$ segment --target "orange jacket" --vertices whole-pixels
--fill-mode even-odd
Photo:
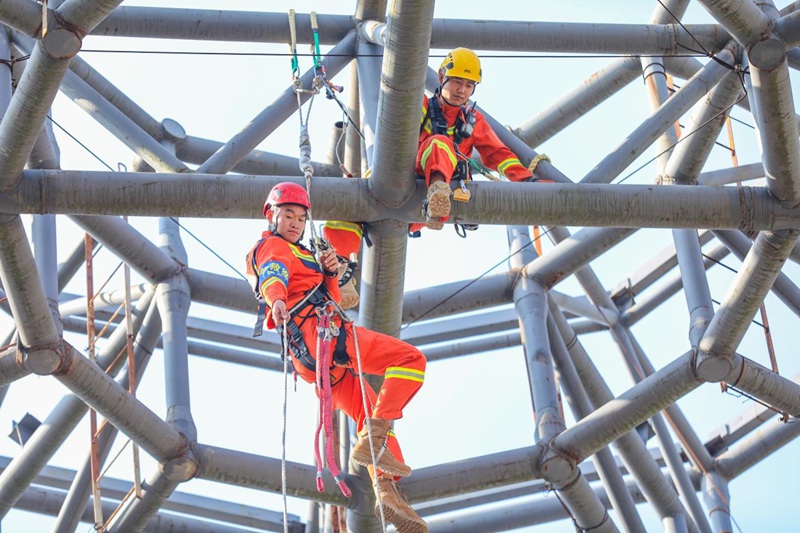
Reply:
[[[460,152],[470,158],[474,147],[479,153],[483,164],[492,170],[497,171],[512,181],[521,181],[532,176],[531,172],[523,165],[512,151],[502,143],[486,120],[481,112],[473,109],[476,119],[472,136],[461,141],[459,148]],[[456,122],[461,111],[460,107],[449,105],[440,98],[441,108],[448,126],[448,135],[452,140]],[[424,96],[419,142],[420,144],[433,135],[431,120],[428,114],[428,106],[429,98]]]
[[[310,250],[301,244],[293,244],[278,235],[265,231],[262,235],[262,240],[251,249],[247,256],[247,270],[249,279],[258,281],[254,287],[270,307],[277,300],[284,300],[289,310],[304,297],[307,292],[323,282],[333,299],[338,303],[341,299],[338,284],[338,276],[325,275]],[[270,312],[267,319],[267,327],[273,330],[275,326]],[[255,263],[257,271],[252,271]]]

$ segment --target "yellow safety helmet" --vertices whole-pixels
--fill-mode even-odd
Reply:
[[[481,82],[482,73],[480,60],[477,54],[472,50],[467,48],[459,47],[448,53],[439,68],[439,72],[445,77],[457,77],[467,79],[479,83]]]

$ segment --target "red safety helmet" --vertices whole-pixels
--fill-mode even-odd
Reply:
[[[265,217],[272,206],[279,206],[285,204],[296,204],[302,206],[307,209],[310,209],[310,204],[308,194],[303,186],[290,182],[283,182],[274,186],[268,195],[262,212]]]

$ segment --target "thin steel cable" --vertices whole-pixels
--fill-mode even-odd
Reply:
[[[420,320],[448,301],[462,292],[478,281],[503,264],[515,255],[521,252],[526,248],[533,245],[537,241],[549,233],[549,229],[523,246],[518,250],[509,254],[503,259],[476,277],[471,280],[465,285],[441,300],[419,316],[411,320],[401,327],[401,331],[404,330],[414,323]]]
[[[366,394],[365,387],[370,386],[366,381],[363,370],[359,345],[357,335],[356,326],[353,324],[352,329],[354,340],[358,369],[358,374],[360,385],[365,420],[365,424],[367,431],[371,458],[373,470],[372,476],[373,486],[380,512],[380,516],[383,533],[386,533],[386,520],[383,508],[379,487],[377,461],[372,438],[371,425],[370,420],[372,415],[372,411],[369,407]]]
[[[744,92],[742,96],[735,102],[711,117],[695,129],[692,131],[684,135],[674,143],[654,156],[616,183],[621,184],[666,153],[672,150],[678,144],[701,130],[707,125],[722,115],[726,113],[733,107],[738,104],[746,98],[748,93],[747,92],[744,81],[744,72],[740,70],[737,73]]]
[[[206,56],[259,57],[292,57],[293,53],[281,52],[227,52],[193,51],[155,50],[119,50],[97,49],[82,49],[80,53],[110,53],[156,55],[202,55]],[[628,54],[624,53],[596,54],[587,53],[581,54],[481,54],[481,58],[489,59],[601,59],[627,57],[663,57],[664,54]],[[348,57],[357,58],[384,57],[384,54],[370,54],[328,53],[325,57]],[[670,54],[669,57],[709,57],[707,52],[694,50],[679,44],[683,48],[691,51],[693,53],[679,54]],[[314,53],[296,53],[297,57],[314,57]],[[447,56],[432,54],[430,58],[444,58]]]
[[[283,343],[282,347],[283,367],[283,417],[282,440],[281,471],[281,486],[283,505],[283,511],[284,533],[289,533],[288,524],[287,482],[286,467],[286,442],[288,414],[288,364],[290,356],[288,346],[288,326],[284,323],[283,330]]]

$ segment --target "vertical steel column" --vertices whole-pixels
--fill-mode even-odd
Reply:
[[[549,338],[547,332],[547,296],[545,287],[536,280],[520,277],[514,288],[513,297],[520,324],[536,423],[534,439],[537,443],[548,443],[566,427],[561,413]],[[588,483],[574,463],[561,457],[549,457],[544,461],[545,469],[544,474],[565,501],[580,527],[600,531],[617,531],[616,525],[610,519],[603,505],[590,489]],[[508,227],[511,268],[518,270],[537,256],[527,233],[527,227]]]
[[[637,511],[632,497],[625,484],[623,478],[609,447],[604,447],[596,452],[593,457],[599,475],[614,509],[618,513],[626,532],[645,532],[645,527]],[[560,377],[560,384],[578,421],[592,412],[594,408],[581,382],[563,339],[555,324],[554,319],[550,316],[548,320],[548,330],[554,361]]]
[[[589,265],[576,270],[575,275],[593,303],[602,308],[613,311],[613,315],[607,319],[612,336],[622,353],[625,362],[634,383],[640,382],[645,376],[636,358],[635,351],[629,338],[629,331],[619,323],[619,313],[616,306],[602,286],[601,282]],[[676,449],[660,413],[652,415],[651,421],[674,482],[700,530],[706,533],[710,533],[710,529],[704,515],[700,503],[680,460]],[[556,227],[551,229],[551,233],[557,242],[562,242],[570,237],[567,228]],[[678,524],[684,523],[678,520]]]
[[[349,119],[345,133],[344,164],[345,168],[352,176],[357,177],[363,176],[361,151],[364,140],[360,136],[359,132],[363,132],[364,128],[362,124],[360,108],[360,97],[358,67],[357,60],[353,60],[350,66],[349,95],[347,106],[350,121]]]
[[[547,299],[546,288],[534,279],[519,277],[514,287],[513,298],[515,308],[519,319],[531,395],[533,411],[536,424],[535,441],[546,443],[566,428],[561,414],[550,346],[546,325],[547,311]],[[511,269],[520,270],[527,263],[535,259],[536,253],[531,244],[526,228],[517,226],[508,227],[509,252]]]
[[[176,274],[158,284],[156,289],[158,308],[162,318],[167,412],[166,420],[191,442],[197,441],[197,432],[191,412],[190,402],[188,352],[187,319],[191,302],[190,288],[186,278],[185,269],[181,268]],[[159,246],[163,252],[179,265],[188,265],[188,257],[180,236],[178,219],[174,217],[160,217],[159,222]],[[175,123],[174,138],[186,137],[183,129]],[[171,139],[163,142],[168,153],[174,153],[174,145]]]
[[[702,477],[701,488],[710,519],[715,532],[722,532],[733,531],[730,512],[730,493],[728,489],[728,481],[722,476],[716,472],[712,471]]]

